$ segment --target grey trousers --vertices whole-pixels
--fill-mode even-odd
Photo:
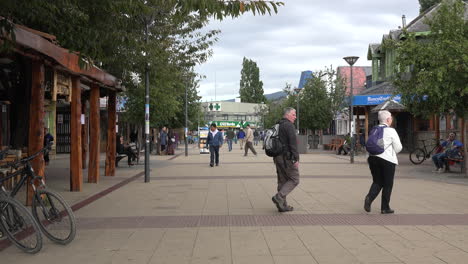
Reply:
[[[277,188],[278,193],[283,197],[286,197],[299,183],[299,172],[297,168],[293,164],[291,160],[285,160],[282,155],[273,158],[276,166],[277,172],[278,187]]]
[[[256,154],[257,156],[257,153],[254,148],[252,142],[248,141],[245,144],[245,154],[243,155],[247,156],[249,148],[255,156]]]

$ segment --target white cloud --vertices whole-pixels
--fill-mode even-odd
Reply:
[[[360,57],[356,65],[361,66],[371,65],[366,59],[368,44],[381,41],[382,35],[401,25],[401,15],[405,14],[409,22],[418,15],[419,5],[417,0],[394,0],[390,1],[362,0],[283,0],[285,6],[280,8],[278,15],[266,16],[255,16],[247,14],[237,19],[228,19],[224,21],[212,21],[208,27],[214,29],[221,29],[218,42],[213,47],[213,56],[204,64],[196,68],[198,72],[207,76],[201,83],[199,91],[204,100],[215,100],[215,85],[217,100],[231,99],[238,96],[240,73],[244,56],[257,62],[266,93],[280,91],[287,83],[298,84],[301,70],[318,70],[331,65],[335,67],[346,64],[341,58],[350,55],[356,55]]]

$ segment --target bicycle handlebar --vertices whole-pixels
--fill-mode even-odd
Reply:
[[[7,163],[7,166],[12,167],[16,169],[18,169],[18,167],[20,164],[24,164],[34,159],[42,153],[43,153],[50,150],[53,143],[49,141],[48,145],[43,148],[37,152],[32,155],[25,158],[19,160],[19,161]]]

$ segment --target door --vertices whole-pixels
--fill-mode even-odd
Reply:
[[[71,130],[70,121],[71,113],[69,112],[57,112],[56,123],[56,152],[59,153],[70,153],[71,149]]]

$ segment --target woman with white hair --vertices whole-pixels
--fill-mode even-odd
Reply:
[[[364,207],[365,211],[370,212],[371,208],[371,204],[381,191],[382,189],[381,212],[383,214],[390,214],[394,213],[389,204],[393,186],[395,169],[398,164],[397,154],[402,150],[402,145],[399,137],[395,129],[391,127],[393,119],[391,113],[388,111],[384,110],[378,112],[379,125],[372,129],[369,137],[368,144],[377,143],[382,150],[374,152],[374,154],[369,153],[368,163],[372,175],[373,181],[368,194],[365,198]]]

